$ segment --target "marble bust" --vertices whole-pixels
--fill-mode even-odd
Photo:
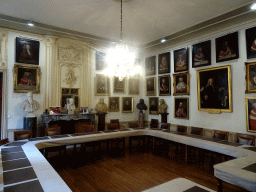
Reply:
[[[68,98],[67,101],[67,106],[68,114],[74,114],[75,108],[75,107],[74,103],[73,98]]]
[[[34,112],[39,109],[39,103],[37,101],[33,100],[33,94],[32,92],[28,92],[27,95],[27,100],[24,101],[22,105],[22,109],[28,113],[27,117],[35,117]]]
[[[107,104],[104,103],[104,99],[102,98],[100,98],[100,102],[96,105],[95,110],[99,112],[100,113],[106,113],[108,109]]]
[[[159,111],[157,112],[162,113],[167,113],[167,109],[168,107],[165,103],[163,99],[160,99],[159,104]]]

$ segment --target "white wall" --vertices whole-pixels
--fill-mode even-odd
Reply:
[[[215,32],[211,34],[205,34],[205,36],[200,39],[192,39],[183,43],[177,45],[171,46],[160,52],[156,51],[153,53],[146,54],[143,60],[145,64],[145,58],[155,55],[157,56],[162,53],[167,52],[171,52],[171,70],[170,77],[171,75],[172,95],[170,96],[163,96],[159,97],[159,99],[163,98],[168,106],[168,123],[175,124],[185,125],[190,126],[196,126],[205,128],[223,130],[233,132],[247,133],[246,122],[246,114],[245,97],[256,97],[256,94],[245,94],[246,83],[245,78],[245,62],[249,62],[256,61],[256,58],[247,60],[246,49],[245,29],[250,28],[256,26],[256,22],[235,28],[231,30],[219,32]],[[197,93],[197,83],[196,70],[203,69],[231,64],[232,97],[233,111],[234,112],[230,113],[210,114],[206,112],[198,110]],[[183,47],[189,47],[189,63],[190,85],[190,95],[186,96],[173,96],[173,85],[174,61],[173,51]],[[224,62],[216,63],[215,44],[215,38],[222,36],[238,31],[239,43],[239,59]],[[212,56],[212,65],[204,67],[192,68],[192,45],[207,40],[211,40],[212,50],[211,54]],[[189,97],[189,120],[174,118],[174,97]],[[148,115],[149,120],[152,118],[161,120],[160,116],[152,115]],[[157,77],[157,97],[158,95],[158,75],[153,76],[146,76],[149,77]],[[148,106],[148,96],[145,100]],[[250,134],[254,134],[251,131]],[[158,58],[156,60],[158,63]]]
[[[8,104],[7,108],[7,129],[23,129],[23,118],[27,114],[22,110],[21,106],[24,100],[26,100],[26,93],[14,93],[13,89],[14,83],[14,65],[19,63],[15,63],[16,37],[26,38],[35,40],[40,41],[39,65],[41,69],[40,93],[41,94],[34,94],[34,98],[40,105],[40,109],[37,111],[35,113],[38,118],[39,119],[44,110],[43,107],[44,100],[45,82],[45,45],[43,36],[38,35],[34,35],[27,33],[9,31],[8,35],[7,56],[8,54],[7,71],[7,90],[6,90]]]

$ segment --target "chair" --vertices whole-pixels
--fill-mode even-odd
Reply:
[[[114,123],[118,124],[118,129],[122,129],[120,128],[124,129],[124,127],[125,126],[121,125],[120,126],[119,119],[111,119],[110,122],[111,124],[115,124]]]
[[[128,128],[139,128],[139,123],[137,122],[128,122]]]
[[[191,129],[190,134],[194,135],[203,136],[203,128],[193,127],[191,127]]]
[[[222,131],[216,130],[214,130],[214,138],[221,140],[225,140],[228,141],[228,138],[229,132]]]
[[[236,134],[237,138],[237,143],[243,144],[246,145],[250,145],[255,146],[255,136],[244,134],[238,133]]]
[[[187,126],[184,126],[178,125],[177,130],[177,132],[183,133],[187,133]]]
[[[14,139],[15,141],[20,140],[32,138],[32,131],[30,130],[26,130],[24,131],[15,131],[14,134]]]
[[[158,123],[159,125],[158,119],[151,119],[150,128],[153,129],[157,129],[158,127]]]
[[[45,155],[46,159],[50,159],[49,158],[48,156],[49,152],[54,152],[59,151],[59,155],[61,155],[61,151],[65,151],[63,152],[66,153],[66,146],[55,146],[57,147],[53,147],[45,148]],[[56,127],[46,128],[45,131],[45,135],[48,136],[60,135],[61,129],[61,127],[59,126],[54,126]]]
[[[197,163],[198,162],[199,162],[203,154],[202,150],[199,148],[191,146],[187,146],[187,155],[188,163],[193,162]],[[199,136],[203,136],[203,128],[193,127],[191,127],[190,134],[193,135]]]
[[[168,123],[161,123],[161,129],[171,130],[170,129],[170,125],[172,124]]]
[[[117,152],[118,153],[123,153],[125,149],[125,137],[121,138],[119,138],[109,139],[107,143],[107,150],[111,153],[113,154]],[[108,123],[107,126],[107,131],[112,131],[117,130],[119,129],[119,125],[116,123]],[[120,145],[120,143],[123,143],[123,150],[121,150]]]
[[[4,145],[9,143],[9,141],[7,137],[6,139],[4,139],[0,140],[0,146]]]

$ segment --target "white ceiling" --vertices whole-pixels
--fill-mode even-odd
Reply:
[[[192,26],[252,2],[252,0],[132,0],[123,4],[123,31],[127,40],[131,40],[140,45],[148,43],[180,31],[184,29]],[[106,38],[113,40],[118,40],[120,33],[120,3],[113,0],[0,0],[0,14],[16,17],[54,26]]]

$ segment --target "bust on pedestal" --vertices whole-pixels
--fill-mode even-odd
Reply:
[[[98,113],[96,114],[99,116],[98,119],[98,131],[105,131],[105,115],[108,113],[106,113],[108,109],[107,104],[104,103],[104,99],[102,98],[100,98],[100,102],[96,105],[95,109]]]
[[[25,117],[24,118],[24,130],[31,130],[32,132],[32,137],[36,137],[37,123],[37,118],[34,113],[35,111],[39,109],[39,103],[37,101],[33,100],[33,94],[34,93],[30,92],[28,93],[27,94],[27,100],[24,101],[22,105],[22,109],[27,112],[27,116]]]
[[[147,108],[147,107],[144,102],[144,99],[140,99],[139,103],[135,106],[140,110],[139,115],[139,127],[143,128],[144,126],[144,117],[143,110],[146,110]]]
[[[165,103],[163,99],[160,99],[159,104],[159,111],[158,111],[160,115],[161,113],[161,122],[163,123],[167,123],[167,115],[170,113],[167,113],[167,109],[168,107]]]
[[[74,114],[75,110],[75,106],[74,103],[73,98],[68,98],[67,101],[66,107],[68,111],[68,114]]]

